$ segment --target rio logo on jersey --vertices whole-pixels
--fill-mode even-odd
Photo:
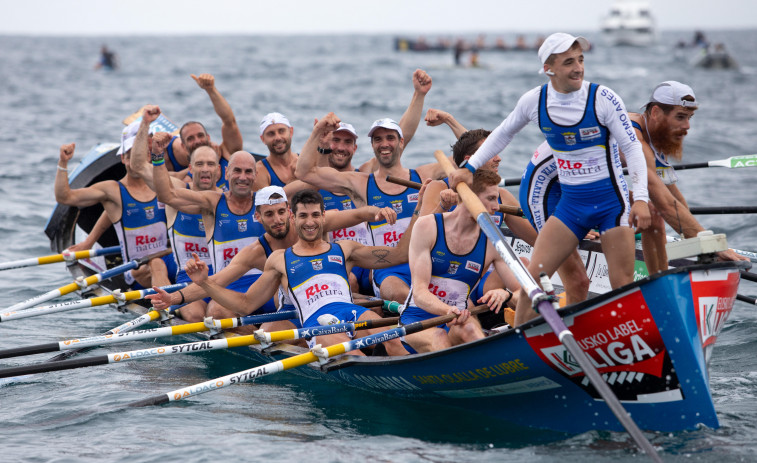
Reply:
[[[305,295],[308,299],[323,291],[327,291],[329,289],[329,285],[325,284],[319,285],[320,284],[315,284],[305,289]]]
[[[230,261],[238,252],[238,248],[234,247],[235,248],[227,248],[223,250],[223,260],[226,261]]]
[[[208,254],[208,248],[198,243],[189,242],[185,242],[185,251],[188,253],[192,253],[192,252],[200,254],[200,253],[207,254]]]
[[[351,239],[356,237],[356,232],[353,230],[346,228],[344,229],[334,230],[332,233],[333,239],[336,240],[347,239]]]
[[[138,235],[135,237],[135,241],[136,245],[146,245],[154,243],[157,241],[157,237],[152,237],[148,235]]]
[[[396,230],[392,231],[383,233],[383,239],[384,245],[391,246],[395,246],[399,241],[403,235],[403,233],[399,233],[398,234]]]

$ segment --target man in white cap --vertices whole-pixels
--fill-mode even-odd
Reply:
[[[323,153],[330,148],[327,144],[332,132],[338,128],[341,121],[335,114],[330,113],[317,122],[302,152],[296,172],[298,178],[318,188],[326,189],[334,193],[348,195],[356,206],[373,205],[380,207],[391,206],[397,211],[398,219],[394,225],[381,221],[369,222],[372,244],[379,246],[395,246],[406,229],[418,197],[418,190],[385,181],[388,175],[419,182],[429,178],[442,178],[443,172],[437,163],[428,164],[415,169],[407,169],[402,166],[401,158],[405,145],[404,128],[392,119],[386,118],[375,121],[368,133],[377,163],[377,170],[369,174],[360,172],[345,172],[318,165],[318,152]],[[402,301],[407,298],[410,282],[410,272],[407,263],[394,267],[373,271],[373,282],[380,296],[387,300]],[[422,115],[423,100],[431,87],[431,77],[422,70],[416,70],[413,75],[414,95],[403,119],[415,131]]]
[[[647,229],[642,231],[642,244],[645,263],[650,274],[667,270],[668,263],[665,245],[667,241],[665,229],[665,222],[685,238],[695,237],[704,228],[690,212],[686,200],[676,185],[677,177],[670,163],[669,158],[680,161],[683,153],[683,141],[690,127],[690,120],[698,106],[694,92],[689,86],[676,81],[665,81],[656,86],[644,107],[642,114],[630,113],[632,124],[642,145],[648,170],[648,187],[652,217],[652,225]],[[718,253],[720,260],[749,260],[729,249]]]
[[[260,124],[260,140],[268,147],[269,155],[257,163],[257,179],[255,185],[256,190],[269,185],[284,186],[296,180],[294,173],[298,158],[297,154],[293,153],[291,148],[293,129],[288,119],[282,113],[274,112],[264,116]]]
[[[241,249],[224,269],[211,277],[217,285],[226,286],[252,269],[263,270],[266,260],[274,250],[290,248],[299,238],[293,226],[294,218],[291,213],[286,193],[283,188],[276,186],[267,186],[255,193],[255,218],[261,224],[265,231],[255,242]],[[331,231],[346,228],[370,220],[384,219],[393,222],[396,218],[396,213],[390,208],[364,207],[356,209],[341,211],[332,211],[325,214],[325,231]],[[156,308],[162,309],[182,301],[188,302],[199,301],[208,294],[197,285],[191,285],[175,295],[160,290],[150,298]],[[289,329],[294,328],[289,322],[276,322],[267,326],[263,329]],[[216,318],[235,317],[236,312],[223,312],[216,310],[213,314]],[[249,331],[244,329],[239,332]]]
[[[131,154],[141,122],[134,121],[123,130],[120,147],[118,152],[127,174],[119,181],[108,180],[99,182],[86,188],[70,189],[67,173],[67,164],[73,156],[75,147],[74,143],[61,146],[57,174],[55,180],[55,195],[57,203],[79,207],[86,207],[101,203],[118,236],[124,262],[150,255],[168,248],[166,217],[164,205],[158,201],[155,193],[131,167]],[[175,278],[177,267],[170,253],[162,259],[153,259],[149,265],[129,272],[125,275],[126,282],[137,289],[166,285]],[[152,143],[149,139],[143,143]]]
[[[589,230],[596,228],[600,232],[603,251],[607,259],[610,282],[613,288],[632,283],[635,257],[634,226],[644,230],[650,223],[647,188],[647,172],[641,145],[633,129],[622,99],[609,88],[584,81],[583,51],[590,47],[587,39],[564,33],[555,33],[547,38],[538,51],[543,73],[549,76],[549,83],[536,87],[522,96],[514,109],[494,131],[472,157],[450,176],[451,186],[463,181],[470,183],[473,172],[503,150],[517,133],[530,122],[537,124],[554,152],[561,186],[561,198],[553,214],[546,222],[537,239],[528,269],[535,279],[542,271],[551,276],[573,251]],[[522,289],[514,319],[517,325],[537,316],[527,295]],[[619,153],[612,149],[612,138],[616,139],[620,148],[625,154],[635,195],[633,205],[630,205],[628,187],[623,176]]]

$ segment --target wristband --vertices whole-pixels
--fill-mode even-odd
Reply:
[[[321,148],[320,145],[317,149],[317,151],[321,154],[330,154],[334,151],[330,148]]]
[[[152,161],[152,163],[154,167],[157,167],[165,164],[165,160],[164,158],[160,158],[160,159],[156,161],[154,158]]]
[[[185,298],[183,293],[180,289],[178,292],[180,294],[181,298],[180,302],[176,305],[181,305],[185,303]]]
[[[445,212],[449,212],[451,210],[451,206],[450,208],[445,208],[443,205],[442,201],[440,201],[439,205],[441,209]]]
[[[68,169],[63,167],[59,165],[57,165],[57,170],[62,171],[68,172]]]

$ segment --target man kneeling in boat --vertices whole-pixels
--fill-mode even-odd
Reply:
[[[418,216],[418,208],[397,247],[379,246],[366,246],[350,240],[330,243],[324,239],[325,229],[324,205],[321,195],[313,190],[302,190],[293,196],[291,202],[295,227],[299,240],[290,248],[274,251],[266,261],[264,271],[256,282],[243,294],[227,290],[207,277],[207,265],[199,259],[187,262],[186,273],[214,299],[226,307],[233,308],[239,315],[247,315],[273,296],[280,285],[298,311],[303,328],[337,323],[381,318],[369,309],[353,304],[348,279],[348,273],[353,265],[369,268],[383,268],[407,262],[408,247],[413,225]],[[342,333],[319,337],[317,342],[325,347],[349,340],[348,335]],[[397,339],[384,344],[389,355],[403,355],[408,354]],[[376,329],[360,332],[366,335],[382,331]],[[362,355],[361,351],[352,351],[357,355]]]
[[[434,351],[482,338],[484,334],[477,319],[471,316],[467,308],[467,299],[491,264],[503,281],[513,281],[514,277],[464,204],[460,203],[451,213],[427,215],[419,219],[410,243],[409,259],[411,263],[412,286],[406,307],[402,312],[400,322],[406,324],[451,313],[458,314],[457,318],[446,326],[441,326],[406,336],[405,341],[418,352]],[[482,169],[476,171],[473,177],[472,189],[492,215],[498,210],[499,184],[501,178],[495,172]],[[495,289],[485,293],[481,300],[497,311],[512,295],[502,289]]]

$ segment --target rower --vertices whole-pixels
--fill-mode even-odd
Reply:
[[[85,207],[100,203],[103,207],[115,229],[120,243],[123,261],[126,262],[146,256],[168,248],[167,226],[164,205],[158,201],[156,194],[131,168],[131,154],[141,122],[135,121],[124,129],[118,154],[126,170],[126,175],[119,181],[109,180],[98,182],[88,187],[71,189],[68,181],[67,166],[74,153],[75,143],[61,145],[55,184],[55,198],[58,203],[70,206]],[[126,283],[138,289],[167,285],[175,279],[177,268],[172,255],[168,254],[161,259],[152,259],[149,265],[125,273]],[[148,144],[149,140],[145,138],[139,143]]]
[[[668,269],[666,249],[667,239],[665,229],[665,222],[685,238],[692,238],[705,229],[690,212],[686,200],[676,184],[678,178],[668,158],[680,161],[683,154],[683,141],[690,128],[690,120],[699,105],[691,87],[676,81],[666,81],[656,86],[644,107],[643,114],[630,113],[631,121],[642,146],[648,170],[648,188],[651,201],[652,225],[641,233],[644,258],[649,275]],[[717,253],[718,259],[726,261],[749,260],[739,255],[731,249]]]
[[[218,161],[221,166],[221,174],[218,181],[218,186],[225,190],[227,189],[225,171],[232,154],[243,149],[243,140],[242,135],[230,105],[215,86],[214,75],[205,73],[199,76],[191,75],[199,87],[206,91],[212,103],[216,113],[222,121],[221,131],[222,135],[222,140],[220,144],[214,143],[202,123],[195,121],[186,122],[180,129],[179,136],[172,139],[167,148],[167,154],[170,164],[166,166],[170,170],[178,171],[184,169],[189,163],[189,154],[200,146],[211,146],[219,156]]]
[[[423,216],[418,221],[410,242],[409,259],[412,263],[412,287],[400,319],[401,324],[407,324],[453,313],[458,316],[452,323],[406,336],[405,340],[416,352],[430,352],[482,338],[483,332],[478,321],[467,309],[468,298],[490,265],[494,266],[500,278],[509,288],[520,289],[517,280],[482,231],[464,204],[459,204],[454,211]],[[499,175],[489,170],[481,169],[474,174],[472,189],[492,215],[499,209]],[[487,291],[479,302],[488,304],[490,308],[497,310],[512,297],[512,293],[501,288]]]
[[[377,314],[366,308],[354,304],[348,282],[348,271],[353,264],[368,268],[381,268],[407,261],[408,242],[418,212],[417,208],[406,233],[397,247],[379,246],[365,246],[350,239],[331,244],[323,239],[325,230],[325,216],[322,198],[315,190],[302,190],[292,197],[292,209],[298,241],[287,249],[274,251],[265,263],[265,268],[259,280],[244,294],[228,291],[207,276],[207,266],[199,259],[189,262],[186,269],[189,277],[225,306],[235,308],[237,315],[248,315],[275,294],[277,287],[281,286],[297,309],[303,327],[307,327],[380,318]],[[311,343],[327,346],[350,340],[347,334],[340,333],[311,339]],[[403,355],[407,353],[397,339],[386,343],[387,352],[393,355]],[[382,329],[360,331],[356,336],[377,333]],[[356,355],[364,355],[359,351],[352,351]]]
[[[211,277],[217,285],[226,286],[252,270],[263,271],[266,260],[274,250],[290,248],[296,242],[298,236],[294,226],[294,218],[290,211],[285,190],[277,186],[270,186],[257,191],[255,197],[255,220],[264,227],[265,233],[254,242],[240,250],[227,266]],[[384,219],[390,222],[396,221],[396,214],[392,208],[365,207],[340,211],[330,211],[325,214],[325,231],[342,229],[371,220]],[[148,297],[156,309],[162,309],[184,302],[197,301],[209,294],[197,285],[191,285],[179,292],[169,294],[158,288],[158,294]],[[290,329],[294,327],[288,320],[264,325],[263,329]],[[236,332],[247,333],[250,329],[241,328]]]
[[[506,147],[514,135],[529,122],[537,123],[555,153],[563,194],[554,213],[547,221],[537,239],[528,269],[535,279],[542,272],[552,275],[574,250],[589,230],[598,227],[601,237],[602,247],[608,262],[608,271],[612,288],[633,282],[635,254],[633,225],[643,230],[650,224],[647,189],[647,177],[641,145],[633,132],[625,128],[631,124],[622,100],[612,89],[583,81],[583,51],[589,48],[588,40],[563,33],[554,33],[545,40],[538,52],[543,72],[550,78],[549,83],[535,88],[523,95],[514,109],[471,158],[450,176],[450,184],[455,185],[461,181],[471,182],[473,172]],[[628,188],[622,173],[619,155],[611,150],[611,135],[626,155],[635,194],[633,205],[629,206]],[[518,325],[536,316],[527,295],[522,290],[514,321]]]
[[[291,148],[293,133],[293,128],[286,116],[277,112],[273,112],[264,116],[260,123],[260,140],[267,146],[269,153],[267,157],[257,162],[257,174],[254,189],[257,190],[266,186],[273,185],[282,187],[296,180],[294,172],[297,162],[298,155],[293,152]]]

